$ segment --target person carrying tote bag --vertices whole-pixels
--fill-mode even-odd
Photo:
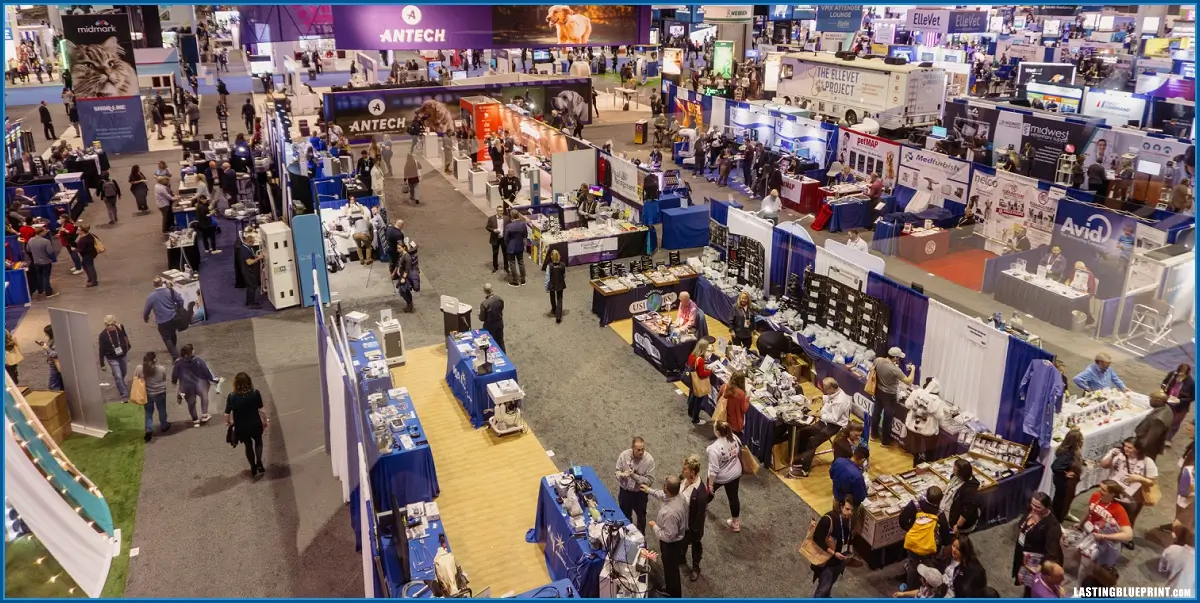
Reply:
[[[706,363],[709,353],[710,342],[702,337],[697,343],[688,359],[687,370],[690,387],[688,398],[688,414],[693,425],[701,425],[700,413],[703,402],[711,395],[711,372],[707,367]],[[716,410],[714,408],[714,418]]]

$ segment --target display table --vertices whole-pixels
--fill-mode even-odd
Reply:
[[[667,338],[659,335],[645,327],[642,322],[634,319],[632,325],[633,340],[632,345],[634,352],[648,361],[661,373],[672,381],[681,379],[687,364],[687,359],[696,344],[696,340],[690,340],[685,342],[673,343]]]
[[[399,504],[404,505],[420,501],[432,500],[441,493],[432,453],[410,395],[405,391],[391,390],[386,397],[387,404],[399,410],[404,422],[403,431],[392,429],[397,445],[391,452],[380,455],[370,472],[372,499],[382,506],[385,501],[390,501],[394,493]],[[398,443],[401,434],[409,434],[414,444],[414,449],[406,450]],[[412,428],[416,428],[417,435],[412,435]],[[364,407],[364,413],[369,414],[369,409]],[[353,510],[358,505],[352,505]],[[369,418],[366,425],[370,425]]]
[[[446,380],[455,395],[469,415],[473,427],[478,428],[486,426],[486,415],[492,414],[492,403],[487,391],[487,384],[508,379],[517,380],[517,371],[504,352],[497,347],[486,330],[474,330],[467,333],[451,334],[447,340],[447,355]],[[459,346],[467,346],[469,350],[475,346],[474,339],[479,337],[486,337],[489,341],[488,355],[492,358],[493,366],[491,374],[478,375],[474,365],[474,357]]]
[[[870,211],[872,203],[868,198],[844,200],[829,204],[832,214],[827,226],[829,232],[836,232],[867,228],[870,224]]]
[[[950,245],[950,236],[948,230],[938,229],[936,230],[901,234],[897,244],[899,256],[912,263],[918,263],[943,257],[948,253]]]
[[[193,233],[189,242],[181,246],[171,247],[166,248],[168,269],[185,271],[188,267],[195,271],[199,271],[201,266],[201,258],[199,237]]]
[[[557,493],[549,478],[557,478],[557,474],[541,478],[534,527],[526,533],[526,542],[543,544],[545,557],[550,576],[554,580],[570,580],[581,598],[597,598],[599,594],[599,583],[601,571],[606,561],[606,554],[603,549],[593,548],[586,537],[576,537],[572,528],[569,515],[558,501]],[[619,523],[623,525],[629,522],[593,467],[581,467],[583,478],[590,483],[602,521]],[[585,512],[586,521],[590,524],[591,516]]]
[[[580,598],[579,594],[574,584],[569,579],[562,579],[543,586],[531,589],[523,593],[515,595],[515,598]]]
[[[194,208],[183,209],[176,206],[173,210],[175,227],[180,230],[188,228],[191,223],[196,220],[196,212]]]
[[[369,362],[368,352],[372,354],[377,351],[382,355],[382,349],[373,331],[367,331],[361,338],[348,340],[351,354],[350,364],[352,369],[355,373],[359,388],[359,398],[365,401],[369,395],[376,393],[386,394],[393,386],[390,374],[372,378],[363,373]]]
[[[445,541],[445,549],[452,551],[442,523],[439,519],[428,522],[425,536],[420,539],[408,539],[410,572],[412,581],[432,581],[436,580],[433,562],[442,541]],[[380,538],[382,546],[379,554],[385,574],[384,578],[391,598],[406,598],[402,592],[403,585],[399,558],[395,551],[395,539],[383,534]],[[432,593],[428,589],[422,598],[432,598]]]
[[[663,221],[662,212],[671,209],[676,209],[683,206],[683,198],[675,194],[663,194],[657,199],[645,201],[641,212],[641,224],[648,226],[658,224]]]
[[[662,210],[662,248],[670,250],[703,247],[707,245],[709,240],[709,207],[705,205],[700,205],[673,209]]]
[[[615,321],[631,318],[635,312],[631,306],[646,299],[647,295],[652,291],[657,291],[664,294],[669,293],[677,294],[684,291],[694,295],[696,277],[680,278],[680,283],[673,285],[656,287],[651,285],[644,285],[619,293],[605,295],[593,286],[592,312],[599,317],[599,326],[603,327]],[[639,313],[645,309],[636,311]]]
[[[5,271],[5,306],[25,306],[31,304],[31,295],[29,287],[29,277],[27,269],[23,267],[21,268],[9,269]]]
[[[731,325],[733,308],[736,302],[736,297],[728,294],[701,275],[696,282],[695,290],[692,295],[693,299],[705,315],[716,319],[726,326]]]
[[[578,265],[638,256],[649,253],[647,242],[648,231],[644,229],[634,231],[583,239],[539,245],[538,252],[535,256],[536,265],[540,267],[551,250],[558,250],[562,259],[569,265]]]
[[[1085,439],[1080,454],[1084,464],[1084,469],[1078,480],[1076,491],[1077,495],[1098,485],[1103,480],[1108,478],[1110,472],[1099,467],[1099,461],[1109,450],[1119,447],[1126,438],[1134,437],[1136,428],[1151,411],[1148,407],[1141,412],[1120,417],[1103,425],[1084,425],[1080,429]],[[1049,467],[1057,453],[1059,442],[1052,442],[1051,446],[1041,454],[1039,460],[1043,466]],[[1054,492],[1052,473],[1048,468],[1040,483],[1039,490],[1052,496]],[[1067,402],[1063,406],[1063,413],[1070,413],[1072,404]]]
[[[1010,306],[1055,326],[1069,330],[1072,325],[1072,314],[1075,310],[1087,315],[1090,311],[1090,296],[1049,279],[1039,277],[1018,269],[1007,269],[996,275],[993,292],[995,301]],[[1029,274],[1031,280],[1020,278],[1025,274]]]
[[[791,427],[783,422],[766,416],[760,407],[752,403],[744,416],[745,422],[742,434],[743,444],[747,446],[755,457],[766,467],[772,467],[773,457],[772,449],[777,442],[786,441],[790,438]],[[716,401],[725,382],[714,374],[712,378],[712,390],[709,396],[701,402],[701,409],[711,417],[715,409]]]
[[[802,176],[798,178],[785,175],[782,178],[782,186],[780,192],[781,201],[783,206],[803,214],[815,214],[824,195],[820,190],[820,181]]]

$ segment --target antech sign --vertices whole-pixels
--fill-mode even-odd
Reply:
[[[750,23],[753,19],[753,5],[731,6],[706,6],[703,7],[704,13],[704,23]]]

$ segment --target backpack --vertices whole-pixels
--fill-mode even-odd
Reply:
[[[113,198],[118,196],[118,188],[115,182],[111,180],[106,180],[102,185],[102,191],[105,198]]]
[[[938,519],[936,515],[918,511],[913,525],[905,535],[904,544],[905,549],[921,556],[927,556],[936,553],[938,549]]]

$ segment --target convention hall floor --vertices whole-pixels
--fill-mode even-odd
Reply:
[[[438,391],[442,367],[433,351],[418,375],[418,363],[399,372],[400,384],[412,387],[420,413],[443,444],[435,443],[448,539],[461,545],[478,590],[495,581],[494,593],[545,578],[533,546],[511,542],[534,519],[534,498],[512,507],[501,489],[530,493],[538,476],[573,463],[595,465],[610,490],[617,487],[610,468],[633,434],[643,436],[661,471],[676,468],[687,454],[704,452],[712,430],[691,428],[675,390],[612,329],[599,328],[592,314],[586,267],[569,269],[563,324],[555,325],[539,278],[519,290],[505,286],[491,270],[484,214],[435,168],[422,161],[422,204],[403,203],[398,180],[387,181],[388,210],[409,223],[405,232],[421,244],[422,290],[417,296],[415,315],[402,315],[407,343],[414,355],[443,341],[439,295],[447,294],[478,304],[484,282],[493,282],[506,302],[506,339],[527,397],[526,416],[532,431],[517,442],[497,442],[455,424],[458,405]],[[241,451],[227,447],[219,424],[196,429],[181,425],[147,445],[133,546],[141,550],[131,564],[126,596],[223,597],[362,596],[361,566],[346,510],[322,447],[322,427],[311,310],[292,309],[259,317],[193,327],[181,336],[223,376],[246,371],[263,393],[272,422],[266,436],[266,479],[248,479]],[[814,513],[784,481],[764,472],[742,484],[743,532],[735,535],[722,528],[727,509],[723,495],[714,500],[706,530],[704,572],[698,583],[684,582],[685,595],[712,597],[786,597],[811,595],[813,586],[807,565],[795,551]],[[98,263],[101,286],[92,290],[58,266],[53,280],[63,293],[49,305],[88,312],[97,332],[105,314],[114,314],[128,327],[135,353],[163,349],[154,328],[136,320],[153,275],[166,268],[156,216],[133,217],[129,195],[120,202],[121,221],[114,227],[97,227],[109,250]],[[1123,554],[1122,584],[1145,585],[1160,583],[1153,566],[1165,543],[1151,528],[1167,521],[1172,507],[1164,504],[1145,510],[1137,524],[1137,550]],[[901,282],[921,282],[933,296],[970,313],[988,314],[1001,308],[992,300],[900,262],[888,262],[888,273]],[[1020,595],[1008,578],[1014,529],[997,527],[972,537],[984,551],[991,584],[1006,595]],[[45,301],[36,301],[16,335],[27,357],[21,371],[23,384],[45,384],[46,372],[33,343],[47,322]],[[876,571],[850,568],[834,588],[837,596],[888,596],[895,588],[899,565]],[[1027,320],[1074,372],[1104,345]],[[601,122],[584,130],[586,137],[645,155],[649,147],[629,145],[633,131],[626,114],[613,126],[602,100]],[[399,298],[374,288],[339,292],[344,310],[399,309]],[[1159,386],[1160,373],[1110,348],[1128,385],[1143,392]],[[516,546],[524,547],[522,559],[536,565],[509,583],[486,566]],[[113,172],[122,183],[134,162],[147,169],[158,159],[178,161],[177,151],[113,158]],[[1193,436],[1189,425],[1159,462],[1167,494],[1173,493],[1179,449]],[[502,510],[495,533],[459,534],[481,524],[474,505]],[[523,470],[485,476],[498,459],[530,464]],[[35,106],[8,107],[10,115],[36,124]],[[697,196],[725,196],[726,190],[692,180]],[[205,97],[203,132],[215,132],[210,95]],[[83,219],[102,222],[103,209],[93,205]],[[168,411],[177,422],[186,412],[173,404]],[[61,105],[55,105],[56,123],[66,123]],[[245,96],[232,95],[231,104],[240,106]],[[233,261],[225,254],[204,261]],[[738,197],[752,210],[758,203]],[[552,459],[533,448],[554,451]]]

